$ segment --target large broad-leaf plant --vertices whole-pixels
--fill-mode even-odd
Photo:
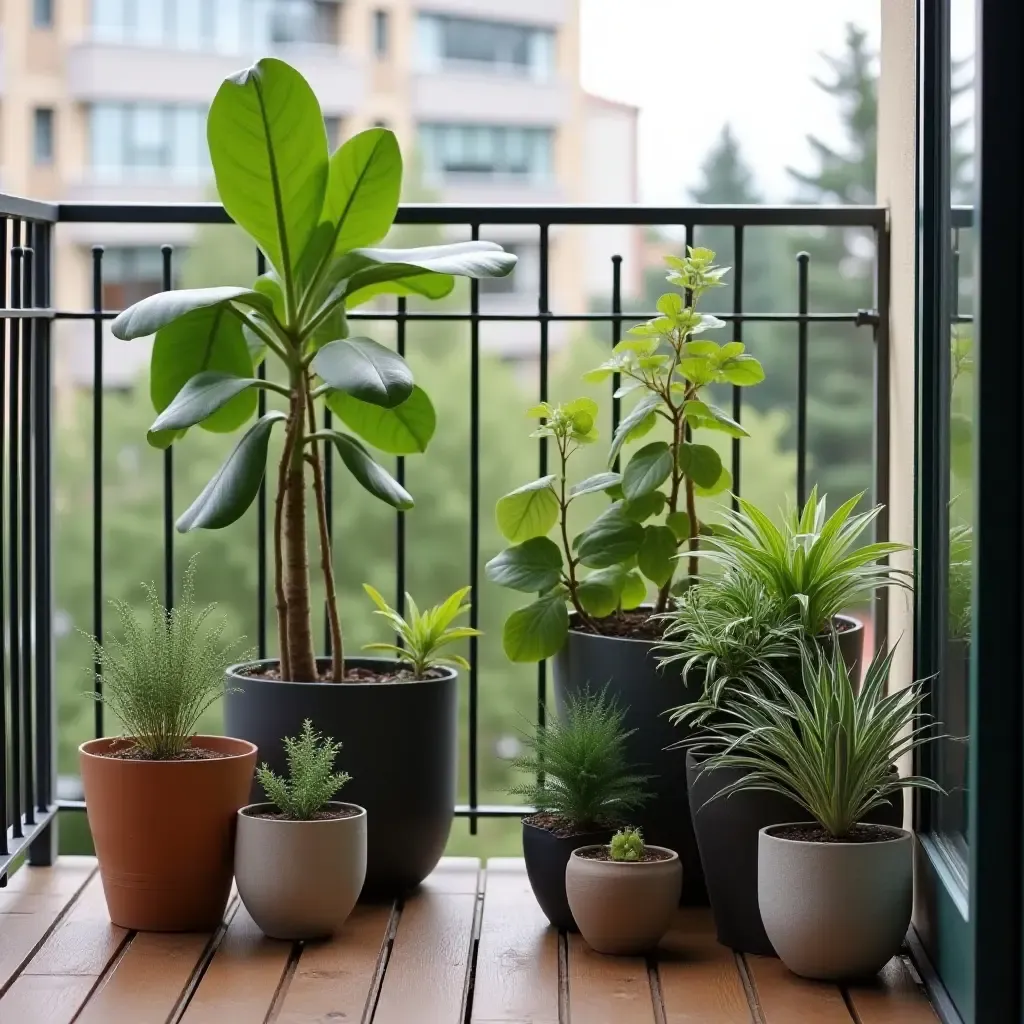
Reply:
[[[151,396],[158,415],[147,438],[160,449],[178,441],[190,427],[242,435],[230,455],[177,523],[179,531],[225,528],[239,519],[255,499],[265,472],[270,434],[278,427],[283,433],[283,450],[277,472],[273,530],[277,620],[282,678],[306,682],[318,679],[312,628],[307,530],[307,489],[312,484],[332,644],[332,679],[342,680],[344,658],[327,524],[321,447],[332,445],[355,482],[397,510],[412,508],[413,498],[376,459],[370,448],[395,455],[424,451],[435,428],[435,410],[400,355],[369,338],[351,335],[345,311],[383,293],[441,298],[452,290],[455,277],[507,276],[516,260],[494,243],[477,241],[410,249],[378,248],[396,216],[402,180],[402,159],[394,134],[380,127],[361,132],[330,153],[320,105],[303,75],[281,60],[267,58],[223,81],[208,114],[208,142],[219,196],[228,213],[265,254],[270,269],[249,288],[223,287],[170,291],[151,296],[121,313],[113,323],[114,336],[127,340],[155,335],[151,363]],[[273,407],[256,419],[258,389],[266,391]],[[345,429],[326,429],[321,415],[325,405]],[[261,361],[271,358],[279,363],[261,379],[256,372]]]

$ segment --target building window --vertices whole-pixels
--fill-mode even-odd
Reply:
[[[203,181],[209,176],[209,158],[205,135],[206,109],[193,105],[100,103],[92,106],[90,113],[91,164],[94,175],[99,179],[109,181],[144,180],[157,177],[174,182],[191,184]]]
[[[425,71],[463,67],[479,71],[518,75],[541,80],[550,78],[554,72],[554,35],[551,30],[532,26],[429,14],[421,14],[417,22],[419,68]]]
[[[102,260],[103,279],[102,300],[104,309],[121,310],[151,295],[163,290],[162,254],[157,247],[110,247],[105,250]]]
[[[35,108],[33,115],[33,157],[35,165],[51,165],[54,160],[54,112],[52,108]]]
[[[389,34],[389,11],[378,9],[373,12],[373,29],[374,51],[378,58],[382,59],[388,56],[390,43]]]
[[[206,51],[257,57],[274,48],[298,44],[336,44],[338,24],[338,3],[333,0],[178,0],[92,0],[92,35],[97,41],[192,51]]]
[[[425,124],[420,127],[419,137],[421,157],[425,174],[436,179],[448,176],[464,176],[520,179],[536,183],[545,182],[552,177],[553,130],[546,128],[528,128],[516,126],[497,126],[458,124]]]
[[[51,28],[53,25],[53,0],[33,0],[33,25],[37,28]]]
[[[329,147],[332,152],[335,149],[341,144],[342,138],[342,117],[329,115],[324,117],[325,128]]]

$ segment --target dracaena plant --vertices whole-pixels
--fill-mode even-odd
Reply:
[[[571,624],[567,604],[572,606],[579,622],[594,633],[602,632],[601,620],[620,610],[631,610],[644,603],[648,580],[658,589],[655,612],[664,613],[676,584],[681,548],[696,552],[702,528],[695,509],[696,496],[717,494],[731,486],[731,477],[715,448],[691,440],[695,429],[710,428],[743,438],[747,431],[706,398],[709,385],[752,385],[764,379],[761,365],[738,341],[725,344],[693,338],[705,330],[725,326],[717,317],[696,313],[695,305],[708,290],[720,286],[728,268],[716,266],[712,250],[691,247],[686,257],[668,257],[670,282],[684,290],[687,300],[672,292],[658,299],[659,316],[632,329],[629,337],[617,345],[610,360],[585,376],[595,382],[619,374],[625,381],[615,394],[620,397],[637,390],[644,393],[615,430],[609,450],[609,467],[615,467],[625,444],[647,434],[661,421],[668,424],[668,439],[651,442],[636,452],[621,473],[611,469],[569,485],[569,463],[580,446],[596,441],[597,403],[584,397],[556,407],[545,403],[529,411],[543,422],[532,436],[551,437],[557,450],[558,471],[519,487],[499,500],[496,510],[498,526],[512,545],[487,563],[487,577],[494,583],[538,596],[530,605],[511,613],[502,634],[505,653],[512,661],[538,661],[559,651]],[[600,493],[613,500],[595,520],[570,542],[568,527],[569,506],[581,497]],[[687,582],[697,575],[696,562],[689,558]],[[558,542],[547,536],[555,530]]]
[[[477,241],[403,250],[374,248],[393,225],[401,189],[402,159],[394,134],[380,127],[361,132],[329,154],[322,112],[313,91],[297,70],[269,57],[223,81],[208,113],[207,136],[218,193],[226,210],[264,254],[270,267],[250,288],[222,287],[165,292],[145,299],[116,317],[112,333],[125,340],[155,335],[150,370],[151,397],[159,414],[148,435],[153,446],[168,447],[193,426],[224,433],[245,430],[231,454],[177,523],[179,531],[224,528],[239,519],[255,499],[264,476],[270,435],[277,426],[283,434],[273,524],[276,607],[282,678],[313,682],[318,676],[312,633],[307,525],[307,494],[311,480],[332,643],[331,678],[341,681],[344,658],[327,524],[322,448],[333,445],[354,481],[384,502],[404,511],[414,499],[371,454],[370,447],[393,455],[423,452],[435,428],[435,410],[399,355],[369,338],[350,335],[345,312],[379,294],[442,297],[452,290],[455,277],[507,276],[516,260],[494,243]],[[273,407],[253,422],[260,388]],[[346,430],[327,429],[322,416],[326,406]],[[256,371],[264,359],[274,362],[263,379]]]

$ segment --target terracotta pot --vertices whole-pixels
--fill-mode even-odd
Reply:
[[[599,846],[586,847],[573,851],[566,869],[566,891],[570,908],[584,940],[597,952],[614,955],[638,955],[656,947],[670,927],[679,903],[683,873],[680,859],[674,851],[648,845],[647,850],[671,854],[666,860],[627,862],[596,859],[582,856],[583,852],[599,850]]]
[[[223,736],[193,736],[191,745],[223,752],[227,757],[187,761],[142,761],[105,757],[99,752],[122,749],[131,742],[122,738],[101,738],[80,745],[80,764],[88,816],[110,918],[115,925],[139,931],[207,931],[217,926],[225,910],[232,882],[236,811],[247,803],[257,755],[257,747],[246,741]]]
[[[325,808],[359,812],[346,818],[299,820],[257,817],[258,812],[276,810],[273,804],[253,804],[239,810],[235,870],[239,896],[258,927],[271,938],[293,940],[328,938],[340,930],[357,902],[365,880],[367,865],[367,812],[354,804],[331,802]]]

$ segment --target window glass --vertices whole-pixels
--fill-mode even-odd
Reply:
[[[209,159],[205,136],[205,109],[189,105],[133,104],[97,104],[92,107],[90,119],[90,147],[94,174],[104,180],[128,180],[158,175],[184,182],[201,181],[209,175]]]
[[[50,108],[35,108],[33,122],[33,146],[34,164],[39,165],[47,165],[52,163],[54,159],[54,111]]]
[[[134,9],[134,27],[133,42],[143,45],[160,46],[166,41],[166,19],[167,11],[164,0],[147,0],[141,3],[136,1],[132,5]]]
[[[126,0],[92,0],[92,28],[93,36],[97,41],[106,42],[121,42],[126,40]]]
[[[124,164],[124,110],[119,104],[97,104],[92,107],[90,122],[90,137],[91,160],[94,172],[102,179],[110,179],[118,176]]]
[[[421,15],[418,21],[418,62],[422,70],[429,70],[445,63],[472,64],[478,68],[507,73],[526,74],[536,78],[547,78],[552,73],[554,60],[553,33],[548,30],[524,25],[436,15]]]
[[[389,50],[389,15],[387,11],[379,9],[374,11],[373,21],[374,50],[377,57],[386,57]]]
[[[420,150],[425,172],[436,177],[448,174],[525,177],[535,181],[545,181],[551,175],[552,129],[530,127],[444,124],[420,126]]]
[[[174,9],[174,29],[173,40],[176,47],[183,50],[203,50],[209,43],[209,36],[202,9],[202,0],[177,0]]]
[[[53,0],[33,0],[33,25],[37,28],[50,28],[53,24]]]

